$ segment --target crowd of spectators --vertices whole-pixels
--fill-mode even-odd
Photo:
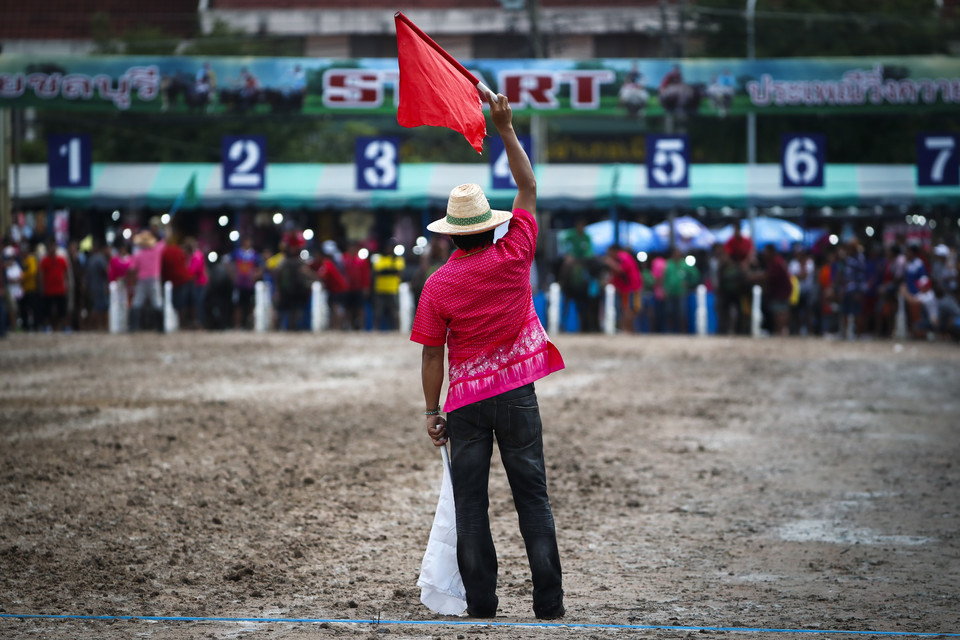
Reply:
[[[181,330],[253,330],[256,282],[263,281],[270,308],[268,327],[277,330],[310,329],[312,283],[320,282],[326,295],[328,327],[335,330],[396,330],[400,327],[399,294],[402,282],[409,285],[414,305],[427,277],[448,259],[452,247],[447,237],[435,237],[410,255],[393,238],[376,247],[353,243],[343,246],[331,239],[309,245],[300,231],[288,229],[277,247],[256,247],[249,236],[242,237],[233,250],[212,260],[196,239],[153,224],[112,247],[100,240],[70,241],[62,248],[53,240],[3,244],[0,280],[0,331],[107,331],[112,282],[119,286],[129,311],[126,323],[130,331],[164,331],[164,282],[172,285],[172,304]],[[604,311],[604,288],[609,283],[616,289],[617,326],[622,333],[688,333],[694,330],[693,312],[698,285],[706,286],[717,334],[750,334],[754,286],[760,286],[763,330],[774,335],[815,335],[840,338],[887,337],[904,333],[920,339],[960,339],[957,251],[955,247],[899,242],[866,246],[857,237],[833,244],[825,242],[808,249],[798,245],[783,255],[771,244],[758,251],[736,225],[733,237],[708,251],[686,252],[676,248],[665,254],[638,254],[616,245],[597,256],[581,221],[559,235],[559,257],[545,282],[558,281],[566,304],[576,310],[574,327],[566,322],[563,329],[599,333]],[[536,269],[531,282],[537,289]]]
[[[0,335],[10,330],[32,332],[107,331],[112,289],[124,300],[129,331],[165,331],[164,285],[169,282],[179,330],[253,330],[256,284],[263,281],[268,308],[268,329],[301,330],[310,328],[312,284],[319,281],[326,298],[329,328],[341,330],[397,330],[400,325],[398,297],[402,281],[421,287],[437,258],[444,250],[440,243],[408,266],[393,238],[382,247],[381,255],[355,242],[342,249],[338,243],[330,239],[309,248],[303,233],[293,228],[284,234],[278,246],[256,247],[249,236],[241,237],[234,250],[218,257],[200,249],[197,239],[153,223],[112,247],[99,240],[70,241],[62,248],[54,239],[3,243],[4,268],[0,277]]]
[[[943,243],[931,246],[905,241],[868,245],[855,236],[833,244],[827,239],[809,249],[797,244],[784,254],[771,243],[758,250],[735,223],[733,236],[726,242],[714,244],[710,251],[684,252],[676,248],[665,254],[636,253],[615,245],[597,257],[581,222],[559,237],[560,255],[555,273],[565,298],[575,304],[578,331],[599,331],[604,284],[614,285],[620,332],[687,333],[694,330],[691,310],[695,308],[695,291],[702,283],[709,294],[718,334],[750,334],[754,286],[760,286],[762,330],[773,335],[816,335],[843,339],[893,337],[898,331],[898,312],[903,332],[917,338],[960,339],[960,308],[958,304],[958,261],[956,248]]]

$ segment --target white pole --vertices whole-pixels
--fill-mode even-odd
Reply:
[[[110,333],[122,333],[127,331],[127,306],[126,291],[123,282],[119,280],[109,283],[109,293],[110,297],[108,317],[108,325]]]
[[[173,294],[173,286],[171,281],[165,281],[163,289],[163,324],[165,333],[172,333],[178,331],[178,319],[176,310],[174,307],[172,298]]]
[[[310,320],[312,332],[319,332],[323,330],[327,327],[329,321],[328,317],[325,292],[320,281],[314,281],[311,285],[311,318]]]
[[[253,315],[254,327],[254,331],[260,333],[265,332],[269,329],[270,321],[270,304],[268,288],[264,281],[259,280],[255,282],[254,295],[254,311]]]
[[[898,304],[895,321],[894,337],[899,340],[907,339],[907,325],[905,301],[902,293],[898,293]]]
[[[404,334],[409,334],[412,329],[412,325],[415,312],[413,294],[409,283],[404,282],[400,284],[398,292],[399,300],[398,299],[399,323],[399,331]]]
[[[707,294],[706,286],[700,283],[696,290],[696,303],[695,320],[696,334],[699,336],[705,336],[708,332],[708,318],[706,298]]]
[[[547,330],[549,335],[555,335],[559,333],[561,313],[561,288],[559,284],[554,282],[549,285],[548,293],[547,316],[548,326]]]
[[[761,336],[761,324],[762,320],[761,303],[762,289],[760,285],[754,285],[752,289],[751,324],[751,333],[752,337],[756,338]]]
[[[610,335],[616,334],[617,328],[616,306],[615,303],[616,291],[613,284],[606,284],[604,290],[604,318],[603,325],[605,334]]]
[[[482,82],[478,82],[476,86],[479,91],[484,95],[484,99],[486,99],[486,95],[489,94],[493,96],[494,102],[498,102],[497,94],[490,89]]]

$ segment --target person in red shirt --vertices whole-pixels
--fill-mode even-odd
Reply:
[[[330,249],[324,242],[324,253],[318,261],[317,275],[327,293],[330,318],[329,325],[331,329],[342,329],[344,325],[345,310],[344,299],[347,289],[347,282],[333,258],[327,251],[332,251],[336,249],[335,243]]]
[[[167,240],[161,252],[161,282],[171,282],[173,287],[172,301],[179,318],[188,301],[189,291],[189,285],[193,278],[188,267],[188,258],[175,237],[171,236]]]
[[[365,326],[365,307],[366,299],[371,288],[371,267],[368,258],[360,256],[361,247],[355,243],[350,245],[343,257],[343,273],[346,283],[346,290],[344,294],[344,304],[346,309],[347,323],[351,330],[362,330]]]
[[[773,334],[784,336],[788,334],[789,313],[790,307],[789,302],[792,291],[792,284],[785,260],[777,251],[773,244],[769,244],[764,249],[766,295],[768,296],[768,305],[773,317]]]
[[[55,331],[63,329],[67,314],[68,274],[69,266],[65,258],[58,253],[58,247],[56,239],[52,238],[47,241],[47,251],[40,263],[38,269],[43,292],[43,301],[48,327]]]
[[[752,242],[749,238],[742,235],[741,226],[740,221],[734,222],[733,234],[727,241],[724,246],[727,254],[734,262],[742,266],[752,256],[754,248]]]
[[[426,280],[417,309],[410,339],[422,345],[421,374],[427,433],[435,446],[444,446],[449,437],[453,492],[456,508],[457,558],[466,596],[466,613],[472,617],[495,617],[498,605],[497,586],[498,559],[490,528],[487,487],[494,440],[509,480],[532,575],[534,615],[539,619],[554,619],[564,616],[562,574],[554,520],[548,496],[543,450],[542,423],[534,382],[564,367],[562,358],[542,327],[533,304],[530,279],[538,232],[535,215],[537,188],[534,172],[513,128],[511,108],[505,95],[488,96],[491,117],[502,139],[517,189],[512,211],[493,211],[479,184],[466,184],[455,187],[450,194],[445,217],[426,226],[431,232],[450,235],[458,250]],[[504,236],[494,242],[495,228],[510,221]],[[440,397],[445,377],[450,377],[445,402],[441,410]]]

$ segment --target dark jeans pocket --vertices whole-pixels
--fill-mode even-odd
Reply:
[[[542,423],[535,393],[531,395],[511,401],[507,406],[508,423],[504,433],[497,434],[502,444],[517,448],[522,448],[539,441],[542,430]]]

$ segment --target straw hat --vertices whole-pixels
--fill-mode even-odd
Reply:
[[[429,224],[427,228],[432,232],[452,235],[469,235],[483,232],[496,227],[512,218],[512,212],[497,210],[492,210],[487,199],[480,186],[476,184],[463,184],[454,188],[449,196],[446,216]]]
[[[153,247],[157,244],[157,239],[153,232],[149,229],[145,229],[134,235],[132,240],[134,245],[148,249]]]

